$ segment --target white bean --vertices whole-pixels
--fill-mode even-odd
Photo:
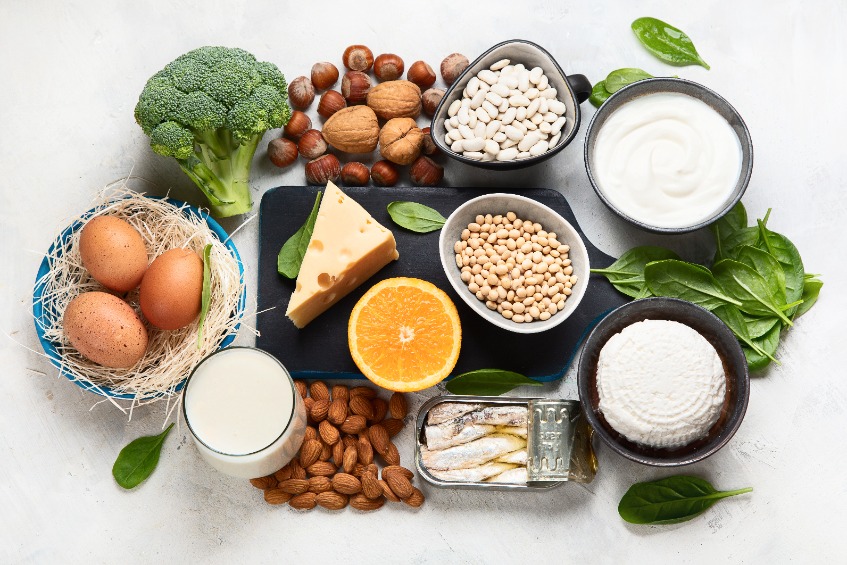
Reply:
[[[526,118],[526,114],[527,112],[525,107],[520,107],[516,109],[516,120],[521,121],[522,121]]]
[[[516,117],[517,109],[510,107],[504,114],[501,120],[501,124],[507,125],[511,123]]]
[[[469,81],[466,87],[467,96],[473,97],[479,91],[480,82],[478,78],[474,76]]]
[[[516,107],[524,107],[529,106],[530,100],[526,96],[522,95],[514,95],[509,98],[509,105]]]
[[[481,109],[482,107],[488,115],[490,121],[498,117],[499,111],[497,107],[487,100],[482,103]]]
[[[454,116],[449,119],[449,123],[455,128],[459,128],[458,127],[460,124],[457,116]]]
[[[506,127],[506,131],[505,132],[507,137],[511,140],[515,141],[519,141],[523,138],[524,134],[521,130],[514,126],[511,125]]]
[[[549,146],[551,147],[555,146],[558,142],[561,136],[561,132],[557,134],[552,136],[550,140],[549,141]]]
[[[448,116],[453,117],[457,114],[462,105],[461,100],[457,100],[453,101],[448,108]]]
[[[518,89],[522,92],[526,92],[529,88],[530,81],[529,80],[530,75],[529,71],[522,70],[519,76]]]
[[[478,121],[484,124],[489,123],[492,118],[489,114],[488,111],[481,107],[480,107],[475,110],[475,113]]]
[[[543,70],[539,67],[534,67],[529,74],[529,79],[532,84],[538,84],[543,76]]]
[[[507,135],[503,132],[498,132],[493,135],[491,139],[499,144],[507,140]]]
[[[539,125],[539,131],[543,132],[545,134],[549,134],[551,131],[551,123],[542,121]]]
[[[501,82],[496,83],[498,84],[492,85],[491,89],[488,93],[494,93],[500,96],[501,98],[509,95],[510,89]]]
[[[473,139],[475,136],[472,129],[467,125],[460,125],[458,129],[459,132],[464,139]]]
[[[448,132],[447,136],[450,140],[451,145],[453,141],[458,141],[464,138],[458,129],[452,129],[450,132]],[[462,126],[465,127],[467,126]]]
[[[462,106],[459,110],[456,117],[457,117],[459,124],[467,125],[469,122],[469,115],[468,108]]]
[[[486,127],[485,136],[488,139],[492,139],[494,135],[498,132],[501,122],[495,119],[488,123]]]
[[[527,151],[535,145],[541,139],[533,132],[528,132],[518,144],[518,149],[522,152]],[[467,147],[467,144],[464,145]]]
[[[513,74],[507,75],[501,75],[499,78],[498,83],[501,84],[509,89],[514,89],[518,87],[519,81],[518,77]]]
[[[549,147],[549,143],[544,140],[540,140],[529,149],[530,155],[535,156],[540,155],[548,151]]]
[[[532,123],[536,125],[540,125],[540,124],[545,122],[543,122],[543,116],[539,114],[535,114],[528,117]]]
[[[551,127],[551,135],[558,135],[561,130],[566,122],[566,117],[563,116],[554,122]]]
[[[463,140],[456,140],[450,145],[451,150],[457,153],[461,153],[463,150]]]
[[[509,148],[503,149],[497,154],[496,159],[499,161],[508,161],[513,160],[517,157],[518,153],[517,149],[513,147]]]
[[[495,106],[499,106],[502,102],[503,97],[492,91],[490,91],[485,94],[485,99]]]
[[[476,126],[478,120],[477,119],[475,112],[470,111],[469,113],[468,126],[472,128]]]
[[[539,96],[539,92],[537,88],[529,88],[524,95],[530,100],[534,100],[535,99]]]
[[[480,137],[484,138],[485,136],[486,124],[484,123],[478,123],[474,129],[473,127],[474,137]]]
[[[549,100],[553,100],[556,99],[557,95],[557,90],[554,88],[549,88],[542,91],[541,92],[541,96]]]
[[[477,152],[483,149],[485,146],[486,139],[479,137],[474,138],[463,141],[462,146],[464,151]]]
[[[500,147],[498,143],[492,139],[485,140],[484,151],[489,154],[496,155],[500,152]]]
[[[532,155],[528,152],[519,152],[517,156],[516,155],[516,159],[524,159],[529,157]]]
[[[482,160],[483,156],[484,155],[480,152],[465,151],[463,154],[466,157],[470,159],[477,160]]]
[[[482,102],[486,97],[487,93],[481,91],[477,91],[477,93],[471,98],[470,109],[475,109],[481,106]]]
[[[564,103],[557,100],[548,100],[548,106],[550,110],[560,116],[566,113],[566,106]]]
[[[543,74],[537,85],[537,88],[541,91],[545,90],[549,85],[549,80],[547,76]]]
[[[536,97],[530,104],[527,108],[527,118],[532,118],[537,113],[540,106],[541,100]]]
[[[510,60],[508,59],[501,59],[490,66],[489,69],[492,71],[496,71],[500,70],[504,68],[510,64]]]
[[[479,72],[477,76],[480,80],[490,85],[496,84],[498,81],[498,76],[493,71],[485,69]]]

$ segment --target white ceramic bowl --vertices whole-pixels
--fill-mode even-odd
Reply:
[[[472,199],[460,206],[450,215],[441,231],[439,241],[439,252],[443,268],[452,287],[465,303],[478,314],[496,326],[513,332],[527,334],[542,332],[561,324],[574,312],[584,295],[589,279],[589,257],[582,238],[570,223],[549,207],[529,198],[513,194],[494,193]],[[461,238],[461,232],[481,214],[504,214],[511,211],[522,219],[540,223],[546,231],[556,233],[560,242],[570,246],[569,257],[578,281],[571,296],[566,299],[564,309],[544,321],[537,320],[529,323],[516,323],[503,317],[499,312],[490,310],[472,293],[461,279],[461,272],[456,264],[454,246]]]

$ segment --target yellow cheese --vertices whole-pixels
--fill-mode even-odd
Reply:
[[[298,328],[302,328],[386,265],[399,257],[393,233],[381,225],[360,205],[344,193],[330,181],[321,202],[312,237],[306,252],[286,314]]]

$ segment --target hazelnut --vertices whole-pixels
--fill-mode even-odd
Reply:
[[[426,155],[434,155],[439,153],[438,148],[433,139],[431,133],[431,127],[427,127],[422,129],[422,133],[424,137],[423,142],[422,149],[422,153]]]
[[[424,112],[429,116],[434,116],[435,113],[438,106],[445,94],[444,89],[430,88],[422,94],[422,104]]]
[[[298,155],[298,146],[292,140],[281,138],[271,140],[268,146],[268,156],[272,163],[279,167],[286,167],[292,164],[296,159]]]
[[[432,68],[426,63],[422,61],[417,61],[412,64],[407,73],[407,79],[422,88],[429,88],[436,81],[436,76]]]
[[[331,87],[338,80],[339,74],[338,68],[330,62],[318,62],[313,65],[311,71],[311,80],[314,87],[321,90]]]
[[[359,162],[350,162],[343,166],[340,173],[340,179],[343,184],[347,186],[366,186],[370,177],[370,172],[367,166]]]
[[[442,166],[436,163],[430,158],[425,156],[421,156],[413,163],[410,169],[410,176],[413,183],[417,185],[428,186],[434,186],[441,182],[443,178],[444,170]]]
[[[296,110],[291,113],[290,121],[284,127],[284,136],[289,139],[297,142],[307,130],[312,129],[312,123],[310,118],[303,111]]]
[[[440,69],[442,77],[448,85],[452,85],[462,73],[469,65],[469,60],[463,55],[458,53],[454,53],[447,56],[441,63]]]
[[[335,181],[339,177],[341,170],[341,166],[339,160],[333,154],[325,154],[307,163],[305,169],[307,183],[313,185],[324,185],[331,181]]]
[[[290,83],[288,90],[289,99],[294,106],[298,108],[305,109],[309,107],[313,101],[315,97],[314,87],[308,77],[300,76]]]
[[[365,72],[370,69],[374,61],[373,53],[369,48],[363,45],[351,45],[343,52],[342,61],[346,69]]]
[[[318,113],[325,118],[331,117],[334,113],[347,106],[343,96],[339,92],[332,90],[328,90],[321,95],[317,110]]]
[[[341,93],[348,105],[355,105],[364,103],[371,86],[370,77],[362,71],[349,71],[343,76],[341,87]]]
[[[385,160],[375,162],[371,169],[371,178],[376,185],[381,186],[392,186],[397,183],[399,176],[396,166],[390,162]]]
[[[310,129],[302,135],[298,145],[299,152],[305,159],[315,159],[327,152],[328,147],[326,142],[321,134],[321,132],[315,129]]]
[[[404,70],[404,62],[400,57],[394,54],[382,54],[377,56],[374,62],[374,73],[380,81],[395,80],[401,77]]]
[[[383,158],[400,165],[410,165],[420,154],[423,142],[423,132],[418,128],[413,118],[392,118],[383,126],[379,136],[379,150]]]

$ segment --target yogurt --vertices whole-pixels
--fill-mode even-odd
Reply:
[[[741,172],[742,152],[739,139],[727,121],[707,104],[689,95],[678,93],[656,93],[642,96],[624,104],[612,113],[599,130],[594,147],[592,171],[601,192],[612,205],[628,217],[653,227],[664,228],[680,228],[693,226],[711,218],[726,204],[737,183]]]

